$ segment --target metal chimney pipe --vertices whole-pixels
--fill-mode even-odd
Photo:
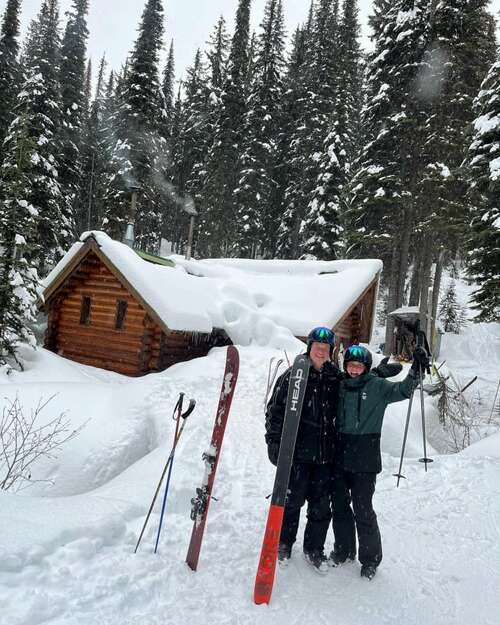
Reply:
[[[129,213],[128,220],[125,233],[122,242],[132,248],[134,248],[135,240],[135,235],[134,230],[136,213],[137,199],[137,194],[141,187],[135,186],[129,187],[131,194],[131,200]]]

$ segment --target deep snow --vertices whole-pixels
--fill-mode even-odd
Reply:
[[[198,572],[192,573],[184,562],[191,529],[190,500],[204,473],[201,455],[209,443],[224,364],[225,349],[217,348],[207,357],[173,367],[162,373],[134,379],[69,362],[41,349],[32,354],[28,371],[0,377],[1,397],[18,395],[27,408],[41,396],[57,392],[49,416],[66,408],[74,426],[87,422],[80,436],[65,447],[55,462],[39,464],[35,477],[54,479],[55,485],[38,484],[18,494],[0,493],[0,618],[1,625],[187,625],[191,623],[301,625],[423,625],[497,625],[500,621],[500,454],[495,454],[500,440],[497,433],[456,455],[441,455],[429,445],[434,461],[427,474],[418,460],[422,453],[419,401],[415,400],[404,472],[407,477],[396,490],[393,474],[397,470],[407,402],[389,407],[383,431],[384,470],[379,477],[375,502],[383,537],[384,560],[373,582],[360,579],[358,562],[331,571],[323,579],[310,570],[300,556],[299,539],[289,569],[279,571],[271,605],[256,607],[252,601],[253,584],[273,478],[264,443],[263,399],[269,357],[283,355],[267,348],[240,348],[241,368],[214,489],[218,501],[212,502]],[[157,507],[138,554],[132,552],[171,443],[174,424],[170,416],[180,390],[198,401],[178,447],[159,555],[152,552],[159,515]],[[459,337],[445,337],[443,356],[464,378],[478,369],[470,363],[477,350],[471,347],[461,362],[466,346],[479,344],[479,350],[491,349],[488,366],[483,364],[480,386],[488,395],[499,371],[497,326],[488,335],[475,325]],[[436,419],[435,399],[426,398],[429,428]],[[327,549],[333,547],[330,533]]]

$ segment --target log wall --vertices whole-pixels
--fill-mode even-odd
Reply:
[[[145,372],[143,364],[149,357],[143,353],[152,347],[151,335],[145,310],[94,253],[90,252],[48,303],[48,323],[45,347],[72,360],[129,375],[138,375]],[[122,330],[115,329],[117,310],[117,304],[119,300],[127,302],[127,309]],[[91,297],[90,315],[88,324],[80,324],[83,297]]]
[[[202,334],[187,332],[164,332],[157,323],[153,321],[143,306],[139,303],[100,259],[91,251],[47,303],[48,319],[45,347],[71,360],[132,376],[142,375],[152,371],[158,371],[177,363],[206,355],[212,347],[232,344],[222,331],[215,331],[210,334]],[[119,301],[127,301],[127,308],[122,329],[115,329]],[[91,303],[88,323],[81,323],[82,303],[84,297],[90,297]]]

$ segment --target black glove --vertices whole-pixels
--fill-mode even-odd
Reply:
[[[426,351],[423,347],[419,346],[414,349],[413,355],[413,360],[412,364],[411,369],[415,376],[419,376],[422,371],[423,374],[426,370],[430,375],[430,363],[428,355]]]
[[[278,455],[279,453],[280,443],[278,442],[270,442],[272,443],[268,443],[268,457],[271,463],[275,466],[277,466]]]
[[[388,363],[389,357],[386,357],[380,362],[378,366],[374,368],[371,372],[376,374],[379,378],[387,378],[392,377],[400,373],[402,369],[402,365],[399,363]]]
[[[321,373],[327,377],[333,379],[342,379],[343,375],[339,368],[335,364],[330,361],[326,361],[322,366]]]

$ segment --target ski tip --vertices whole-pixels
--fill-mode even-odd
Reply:
[[[254,603],[257,605],[269,604],[270,600],[270,594],[269,589],[267,585],[264,587],[256,587],[254,593]]]

